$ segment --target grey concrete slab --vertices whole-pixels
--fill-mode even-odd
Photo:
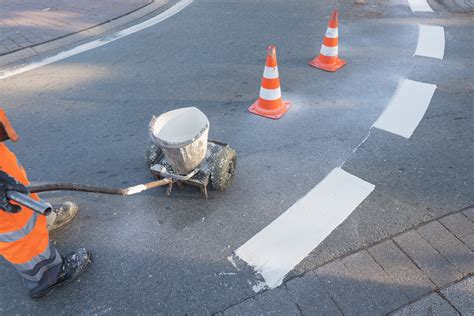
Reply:
[[[474,251],[474,223],[461,213],[457,213],[443,218],[439,221],[452,233],[463,242],[465,243],[467,247]]]
[[[439,222],[435,221],[417,228],[417,232],[447,260],[456,266],[457,270],[464,275],[471,273],[474,273],[474,252],[470,250],[467,246],[460,241],[443,226]]]
[[[464,211],[463,214],[467,217],[472,221],[474,222],[474,207],[470,208]]]
[[[374,314],[378,312],[379,308],[366,291],[365,286],[365,280],[360,279],[355,275],[350,272],[340,260],[336,260],[328,264],[317,269],[315,272],[325,288],[331,297],[335,302],[344,315],[351,315]]]
[[[223,314],[226,315],[233,316],[233,315],[237,316],[250,315],[262,315],[264,314],[255,300],[255,299],[251,298],[249,299],[248,299],[243,302],[229,308],[229,309],[225,310]]]
[[[441,291],[443,294],[456,309],[463,315],[474,315],[474,276],[471,276],[461,281],[451,285]]]
[[[293,279],[285,283],[288,292],[291,296],[293,301],[298,305],[304,315],[342,315],[341,311],[338,308],[325,289],[315,272],[310,271],[301,277]]]
[[[390,315],[396,316],[409,315],[442,315],[446,316],[451,315],[459,315],[459,313],[453,308],[441,297],[437,293],[433,293],[413,303],[408,305],[397,311]]]
[[[408,302],[408,297],[398,288],[396,284],[369,254],[367,251],[362,251],[346,257],[342,261],[349,272],[356,277],[364,288],[366,292],[377,305],[377,314],[385,314]]]
[[[367,250],[375,260],[398,286],[410,299],[414,299],[426,294],[435,288],[435,286],[423,272],[396,246],[392,240],[388,240],[384,242],[372,247]]]
[[[293,301],[291,297],[284,286],[281,286],[275,289],[268,290],[256,296],[255,299],[261,310],[263,310],[265,315],[299,315],[301,314],[297,306]]]
[[[442,256],[424,239],[415,231],[410,231],[395,237],[394,240],[398,245],[423,271],[439,288],[454,281],[461,278],[462,274],[458,272],[455,266],[453,265]]]

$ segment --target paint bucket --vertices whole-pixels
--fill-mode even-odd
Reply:
[[[159,146],[174,171],[180,174],[187,174],[199,166],[206,156],[209,126],[209,122],[205,114],[195,107],[187,107],[178,109],[164,113],[157,117],[153,117],[150,123],[150,133],[151,137],[157,146]]]

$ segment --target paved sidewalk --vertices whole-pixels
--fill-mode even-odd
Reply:
[[[1,2],[0,19],[0,72],[21,63],[25,63],[45,54],[51,54],[75,46],[138,23],[149,17],[165,10],[174,4],[178,0],[77,0],[73,1],[65,0],[6,0]]]
[[[474,315],[474,207],[427,223],[347,256],[339,258],[293,279],[276,289],[260,293],[224,311],[225,315],[273,314],[296,315],[328,314],[333,315],[381,315],[391,313],[397,315]]]
[[[85,30],[129,13],[153,2],[152,0],[77,0],[73,1],[67,0],[5,0],[1,2],[0,19],[0,56],[56,39]]]

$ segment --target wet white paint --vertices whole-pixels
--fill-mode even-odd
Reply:
[[[395,93],[386,109],[374,124],[373,126],[404,137],[409,139],[423,117],[430,103],[432,97],[436,89],[436,85],[419,82],[406,79],[406,80],[401,81]]]
[[[348,173],[340,168],[336,168],[304,197],[298,201],[279,217],[235,251],[236,255],[250,265],[264,278],[266,287],[274,288],[281,284],[286,274],[290,271],[316,247],[339,225],[349,216],[352,212],[374,189],[373,185]],[[262,289],[261,284],[255,288]]]
[[[426,0],[408,0],[409,5],[411,10],[414,12],[433,12],[432,8],[430,6]]]
[[[426,25],[419,24],[419,33],[417,45],[414,55],[434,58],[443,59],[444,55],[445,45],[445,39],[444,28],[440,26]]]
[[[170,111],[160,115],[154,122],[152,130],[153,135],[160,140],[172,143],[190,142],[200,135],[203,129],[209,126],[209,122],[205,114],[195,107],[189,107],[185,108],[182,108]]]
[[[136,185],[138,186],[134,186],[127,189],[127,195],[131,195],[139,193],[147,189],[148,188],[144,185]]]
[[[48,57],[38,61],[1,71],[0,72],[0,80],[31,70],[36,69],[81,53],[107,44],[124,37],[152,26],[163,21],[179,12],[193,2],[193,0],[183,0],[178,2],[169,9],[154,17],[128,28],[96,40],[86,43],[65,51],[53,56]]]

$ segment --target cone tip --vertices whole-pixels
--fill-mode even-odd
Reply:
[[[276,46],[274,45],[269,45],[267,48],[267,53],[270,55],[275,55],[276,53]]]

